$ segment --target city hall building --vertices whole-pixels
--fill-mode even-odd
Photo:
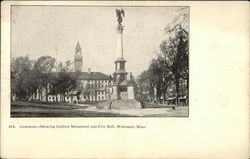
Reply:
[[[83,68],[83,62],[82,49],[78,41],[75,49],[74,62],[74,72],[69,72],[73,75],[76,74],[77,87],[74,91],[68,92],[66,93],[65,98],[65,102],[72,102],[76,103],[81,102],[79,103],[89,102],[93,102],[98,101],[107,100],[108,96],[109,96],[108,91],[108,87],[110,80],[109,76],[103,73],[99,72],[91,72],[91,70],[89,67],[88,72],[82,72]],[[60,96],[61,95],[49,95],[48,97],[48,101],[51,102],[57,101],[61,101]]]

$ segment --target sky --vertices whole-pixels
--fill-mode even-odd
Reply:
[[[88,71],[88,67],[94,72],[102,72],[106,74],[112,74],[114,71],[114,61],[116,57],[116,45],[117,31],[116,33],[117,20],[115,10],[121,7],[105,7],[70,6],[12,6],[12,57],[29,55],[30,59],[36,59],[44,55],[48,55],[54,57],[59,61],[74,60],[75,48],[78,40],[82,48],[83,62],[83,71]],[[161,42],[166,36],[164,33],[164,27],[173,21],[176,15],[176,11],[177,7],[122,7],[125,12],[125,16],[122,23],[124,25],[123,38],[123,54],[126,61],[126,72],[132,72],[135,76],[139,75],[142,71],[147,69],[152,58],[154,58]]]

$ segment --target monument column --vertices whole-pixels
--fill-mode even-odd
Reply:
[[[123,58],[123,27],[125,27],[120,24],[118,24],[117,31],[117,53],[116,51],[117,55],[116,57],[119,58]]]
[[[116,55],[116,60],[114,61],[115,65],[115,71],[113,74],[114,80],[115,82],[113,83],[117,85],[117,90],[118,98],[120,98],[121,90],[123,93],[121,94],[124,94],[127,90],[127,73],[125,69],[125,65],[126,61],[123,57],[123,31],[124,27],[122,24],[122,20],[125,15],[124,10],[118,10],[117,8],[116,12],[118,24],[116,29],[117,33],[117,37]]]
[[[116,9],[116,15],[118,23],[116,31],[117,31],[117,43],[116,58],[114,62],[115,64],[115,71],[113,74],[113,81],[111,86],[112,88],[110,91],[110,96],[111,100],[103,104],[99,104],[98,106],[99,108],[108,109],[138,109],[142,108],[141,103],[135,100],[134,87],[132,80],[128,81],[127,78],[127,74],[125,67],[126,60],[123,57],[123,31],[124,27],[122,24],[123,17],[125,16],[125,13],[123,9]]]

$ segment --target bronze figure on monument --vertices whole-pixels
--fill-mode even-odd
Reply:
[[[123,9],[118,10],[120,9],[116,9],[116,14],[118,23],[120,26],[123,20],[123,17],[125,17],[125,13]]]

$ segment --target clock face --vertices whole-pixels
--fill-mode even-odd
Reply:
[[[77,62],[76,65],[78,68],[81,67],[81,62]]]

